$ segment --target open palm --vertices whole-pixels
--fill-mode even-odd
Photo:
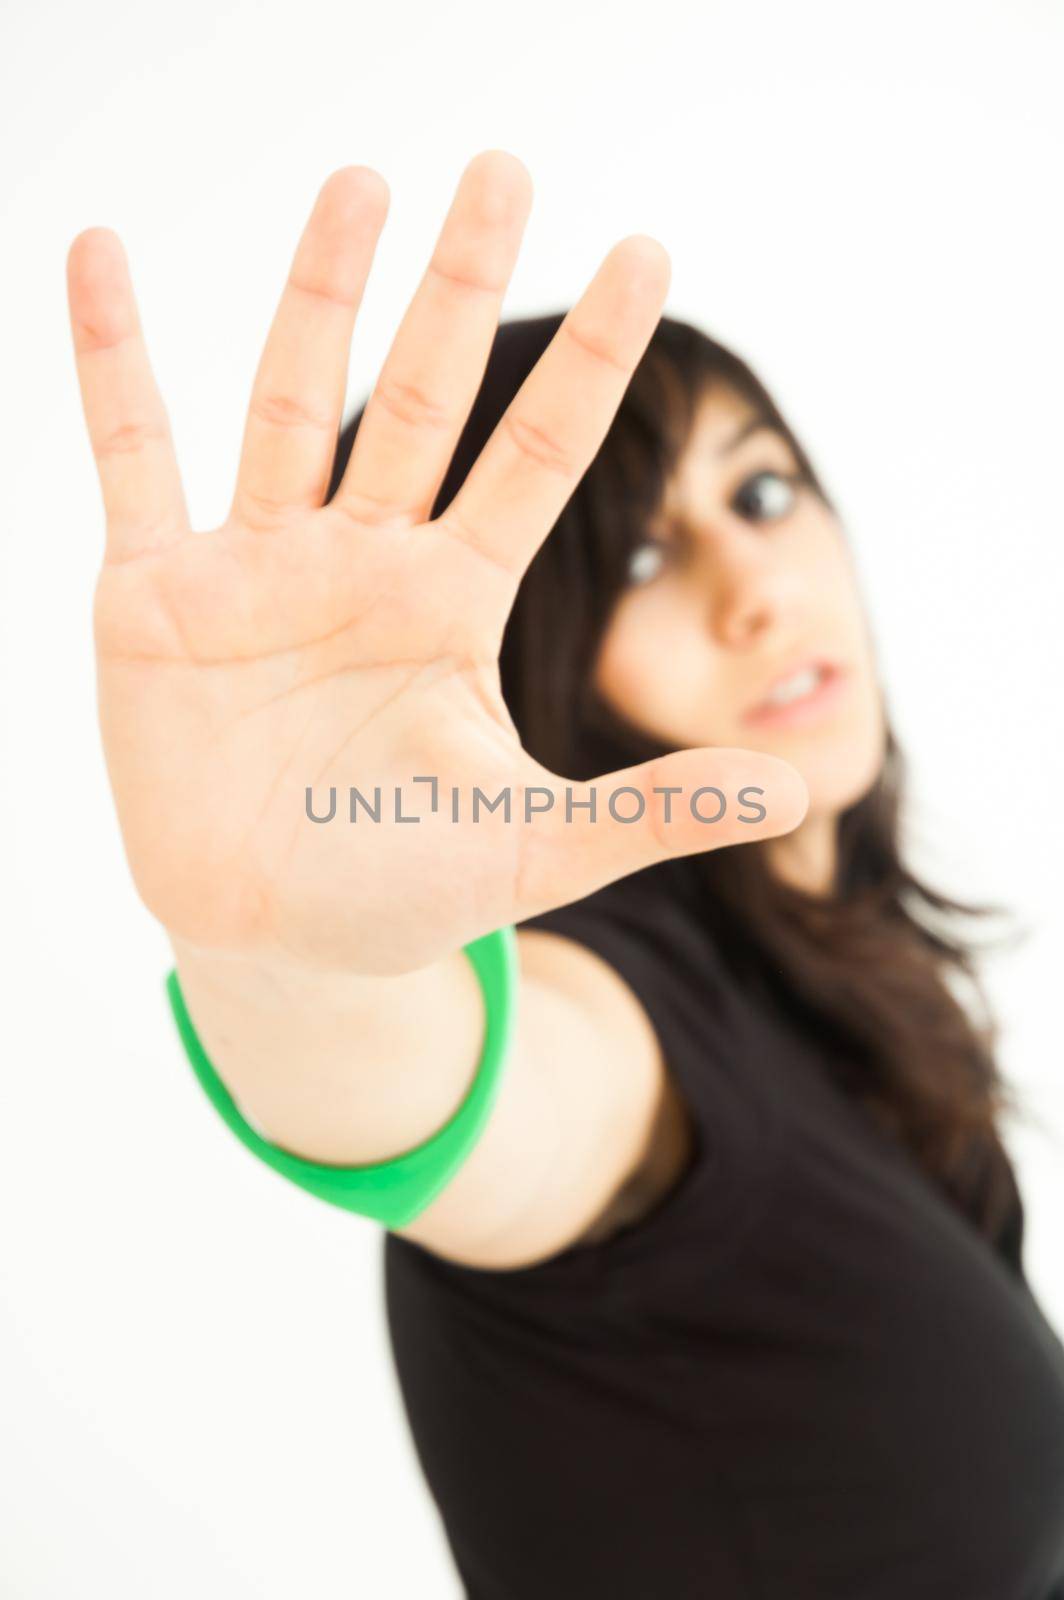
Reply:
[[[480,383],[531,202],[530,181],[520,161],[494,150],[471,160],[370,398],[337,496],[324,503],[341,422],[351,333],[389,201],[384,179],[367,167],[342,168],[324,184],[301,240],[255,377],[232,508],[222,526],[191,531],[165,412],[151,374],[121,244],[110,230],[92,228],[73,241],[68,263],[71,321],[85,413],[103,490],[108,536],[94,604],[99,710],[107,764],[131,871],[145,904],[173,933],[210,947],[272,950],[323,967],[382,973],[420,966],[484,932],[573,899],[659,858],[788,831],[805,812],[805,785],[790,765],[759,752],[691,750],[596,780],[597,789],[629,784],[647,798],[639,823],[564,807],[569,780],[546,770],[524,751],[500,693],[497,654],[519,581],[599,447],[659,317],[668,281],[668,257],[654,240],[635,235],[614,246],[529,375],[452,503],[433,521],[429,514]],[[765,789],[766,821],[706,829],[681,808],[667,823],[655,787],[714,784],[732,793],[742,783]],[[555,795],[554,809],[522,822],[522,793],[533,784]],[[347,811],[350,788],[381,799],[381,821]],[[490,798],[509,788],[514,809],[471,813],[474,788]]]

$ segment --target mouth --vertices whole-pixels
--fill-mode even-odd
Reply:
[[[847,678],[846,670],[838,663],[818,658],[807,658],[776,678],[763,698],[742,717],[744,723],[753,726],[799,726],[817,720],[835,707],[845,689]]]

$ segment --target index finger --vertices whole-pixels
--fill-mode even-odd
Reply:
[[[671,271],[665,248],[648,236],[634,235],[612,247],[578,302],[573,306],[507,408],[459,490],[437,520],[519,578],[556,521],[597,452],[661,315]]]
[[[124,561],[175,542],[188,528],[187,509],[165,409],[154,380],[140,324],[124,249],[117,235],[107,228],[91,228],[76,236],[67,257],[68,300],[77,372],[85,418],[101,486],[107,523],[105,562]]]

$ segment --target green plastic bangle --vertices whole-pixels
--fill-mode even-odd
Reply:
[[[483,993],[486,1014],[484,1041],[476,1075],[465,1097],[450,1119],[424,1142],[388,1160],[357,1166],[341,1166],[304,1159],[271,1143],[250,1126],[210,1062],[191,1022],[174,968],[167,975],[165,985],[180,1037],[198,1080],[221,1117],[249,1150],[284,1176],[329,1203],[369,1216],[391,1228],[407,1225],[441,1192],[470,1152],[483,1129],[494,1102],[507,1056],[516,1012],[518,961],[515,927],[509,925],[479,937],[463,947],[474,968]]]

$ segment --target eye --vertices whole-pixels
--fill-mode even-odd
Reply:
[[[773,470],[764,470],[751,475],[740,485],[731,502],[732,508],[742,516],[753,522],[762,522],[776,520],[786,515],[794,508],[797,492],[797,479]]]
[[[627,574],[628,581],[634,585],[640,585],[648,582],[658,575],[666,561],[668,552],[663,541],[654,539],[644,539],[637,545],[628,557]]]

